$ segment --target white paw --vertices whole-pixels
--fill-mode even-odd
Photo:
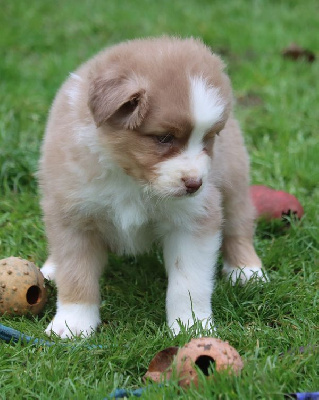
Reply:
[[[44,277],[45,278],[49,280],[54,280],[55,278],[55,271],[56,267],[54,263],[49,260],[51,259],[49,259],[45,262],[44,266],[41,269],[41,271]]]
[[[269,279],[265,271],[259,266],[254,266],[234,267],[224,262],[223,272],[226,277],[231,279],[233,285],[238,281],[242,284],[246,283],[250,280],[257,280],[268,283]]]
[[[88,336],[94,332],[99,324],[100,323],[99,306],[95,304],[61,304],[58,302],[57,312],[54,318],[45,330],[46,334],[50,336],[54,333],[62,338],[71,338],[75,336]]]

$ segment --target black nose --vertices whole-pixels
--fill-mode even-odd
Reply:
[[[195,193],[202,185],[202,179],[186,178],[182,178],[182,179],[184,182],[186,188],[186,192],[190,194]]]

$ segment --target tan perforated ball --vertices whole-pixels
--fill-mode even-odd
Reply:
[[[179,385],[186,388],[193,382],[196,386],[198,383],[198,373],[196,368],[198,368],[208,377],[212,377],[211,370],[222,371],[220,370],[228,369],[230,373],[238,374],[243,367],[243,362],[238,352],[227,342],[214,338],[205,337],[201,338],[195,339],[192,340],[178,351],[176,358],[176,368],[179,379]]]
[[[43,308],[47,299],[47,295],[43,275],[33,262],[16,257],[10,257],[5,259],[0,260],[0,314],[12,314],[21,315],[29,313],[38,314]]]

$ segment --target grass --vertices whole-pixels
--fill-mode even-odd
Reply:
[[[0,22],[1,26],[0,45],[2,52],[0,67],[2,101],[0,105],[0,258],[16,255],[32,260],[41,265],[46,259],[46,246],[35,176],[41,140],[49,107],[56,91],[69,72],[104,46],[129,38],[171,34],[198,36],[225,58],[237,98],[236,113],[242,124],[251,158],[253,183],[266,185],[289,192],[297,196],[305,208],[305,216],[301,222],[293,222],[288,230],[278,223],[260,223],[257,228],[255,244],[272,281],[261,286],[251,283],[244,287],[232,287],[220,277],[212,300],[219,336],[233,345],[244,358],[245,367],[240,377],[230,377],[218,373],[213,381],[203,381],[202,388],[181,392],[175,379],[166,387],[149,389],[144,398],[249,399],[282,399],[285,393],[319,390],[319,362],[318,349],[309,349],[302,353],[288,351],[303,346],[318,344],[319,272],[319,188],[319,141],[317,129],[318,114],[318,60],[311,64],[304,61],[293,62],[280,56],[282,49],[293,42],[317,52],[319,46],[317,28],[318,2],[314,0],[231,0],[169,1],[153,2],[149,0],[108,2],[102,0],[42,2],[31,0],[26,3],[21,1],[1,2]],[[70,347],[57,340],[56,346],[49,348],[0,344],[0,399],[66,399],[102,399],[116,387],[134,388],[144,385],[141,379],[155,353],[168,346],[184,344],[192,337],[191,329],[172,339],[165,324],[165,294],[166,280],[159,252],[135,259],[111,256],[110,265],[101,282],[103,300],[101,309],[103,321],[100,332],[88,340],[78,340]],[[36,317],[1,317],[1,322],[31,335],[44,338],[43,330],[54,314],[55,290],[52,286],[45,312]],[[101,344],[101,349],[88,349],[86,344]]]

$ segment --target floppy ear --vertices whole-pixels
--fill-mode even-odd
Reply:
[[[100,76],[92,80],[89,89],[89,94],[88,105],[90,109],[97,127],[102,125],[107,122],[128,129],[133,129],[138,127],[142,122],[148,109],[147,93],[145,89],[146,85],[139,81],[137,77],[128,78],[119,76],[113,77]]]

